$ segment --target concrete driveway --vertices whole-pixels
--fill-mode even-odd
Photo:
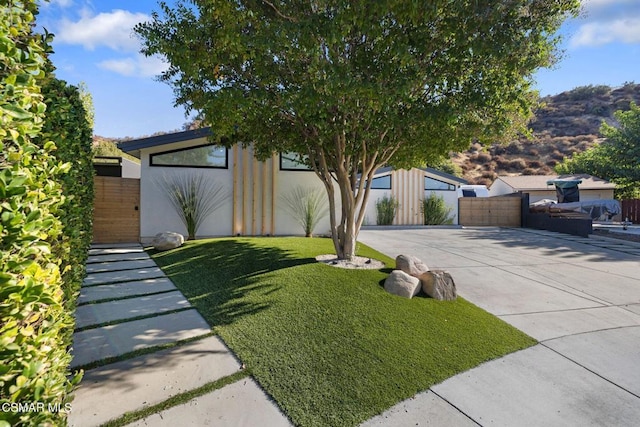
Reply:
[[[414,425],[458,426],[634,426],[640,424],[640,244],[596,237],[584,238],[536,230],[488,228],[469,229],[451,228],[423,228],[419,229],[363,229],[360,234],[360,241],[392,257],[402,254],[416,255],[432,268],[448,270],[455,280],[459,295],[539,340],[538,345],[490,362],[456,376],[368,421],[365,425],[403,426]]]

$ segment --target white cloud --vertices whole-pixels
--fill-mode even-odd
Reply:
[[[130,57],[103,61],[97,64],[99,67],[125,76],[150,77],[157,76],[168,68],[168,64],[159,57],[147,57],[141,55],[134,57]]]
[[[98,63],[98,67],[108,70],[127,76],[133,76],[136,72],[136,61],[132,58],[122,58],[124,59],[106,60]]]
[[[640,1],[636,0],[585,0],[583,4],[583,13],[576,21],[578,27],[568,44],[573,48],[580,47],[595,47],[613,43],[622,43],[631,44],[640,43]]]
[[[56,6],[62,8],[67,8],[73,5],[74,4],[74,0],[50,0],[46,1],[42,0],[38,3],[41,8],[46,8],[52,6]]]
[[[86,13],[77,21],[73,22],[65,18],[60,23],[57,29],[55,41],[63,43],[81,45],[90,50],[100,46],[105,46],[114,50],[132,52],[139,50],[140,44],[133,34],[133,28],[136,24],[150,20],[149,15],[142,13],[133,13],[123,10],[113,10],[112,12],[99,14],[94,16]]]
[[[575,35],[570,39],[570,46],[574,47],[587,46],[599,46],[615,42],[620,42],[629,44],[640,43],[640,16],[626,19],[619,19],[612,21],[587,23],[581,26]]]

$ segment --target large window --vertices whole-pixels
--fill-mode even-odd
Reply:
[[[383,176],[377,177],[372,179],[371,188],[372,189],[386,189],[388,190],[392,188],[391,179],[391,174]]]
[[[456,190],[456,186],[452,184],[448,183],[429,177],[425,176],[425,190],[445,190],[454,191]]]
[[[157,153],[150,156],[150,166],[180,167],[213,168],[228,168],[227,148],[218,146],[211,144],[199,146]]]
[[[302,156],[300,154],[292,152],[286,152],[280,154],[280,170],[303,170],[307,171],[312,170],[306,163],[307,157],[306,155]]]

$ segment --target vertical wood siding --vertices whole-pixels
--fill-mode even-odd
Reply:
[[[114,177],[94,176],[95,195],[94,204],[93,237],[93,243],[121,243],[138,242],[140,238],[140,180]]]

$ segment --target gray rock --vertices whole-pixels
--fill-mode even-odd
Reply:
[[[392,294],[407,298],[411,298],[419,293],[421,288],[419,279],[409,275],[400,270],[393,270],[385,281],[384,285],[384,289],[388,292]]]
[[[409,275],[414,277],[418,277],[422,274],[429,271],[428,266],[422,262],[419,258],[411,255],[401,255],[396,256],[396,268],[403,271]]]
[[[457,297],[457,293],[455,283],[449,272],[441,270],[434,270],[423,273],[419,278],[422,284],[422,289],[424,293],[437,300],[455,300]]]
[[[181,234],[174,232],[164,232],[156,234],[152,242],[153,247],[157,250],[162,251],[176,248],[181,246],[184,242],[184,238]]]

